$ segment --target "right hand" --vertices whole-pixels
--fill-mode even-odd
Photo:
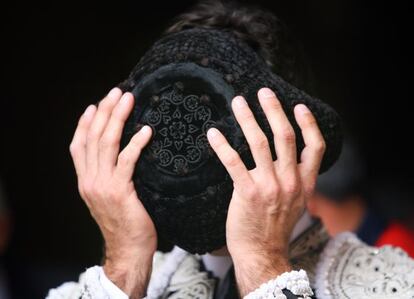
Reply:
[[[104,239],[106,252],[104,270],[107,276],[128,295],[132,298],[144,297],[151,270],[153,255],[157,247],[157,236],[154,224],[138,197],[132,179],[135,166],[142,150],[151,138],[152,132],[150,126],[145,126],[133,137],[128,145],[119,154],[121,136],[124,125],[133,107],[134,99],[131,93],[122,94],[120,88],[115,88],[99,103],[98,108],[94,105],[90,105],[80,119],[70,146],[70,150],[77,174],[79,191],[101,231]]]
[[[288,257],[289,239],[294,227],[305,209],[305,203],[313,192],[320,165],[325,149],[325,142],[314,117],[309,109],[302,104],[296,106],[294,110],[295,118],[301,130],[306,145],[301,154],[301,160],[298,164],[295,132],[274,92],[267,88],[262,88],[258,93],[259,102],[268,120],[275,139],[275,150],[277,154],[277,160],[273,161],[268,139],[256,121],[254,115],[243,97],[236,97],[232,102],[232,109],[250,147],[257,168],[248,170],[241,159],[237,151],[233,149],[223,135],[215,128],[209,129],[207,135],[211,145],[233,180],[234,188],[228,211],[226,226],[226,238],[228,249],[232,257],[237,281],[242,296],[246,295],[251,291],[257,288],[263,283],[285,272],[291,271]]]

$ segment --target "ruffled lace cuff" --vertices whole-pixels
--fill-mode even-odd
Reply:
[[[261,286],[244,297],[244,299],[287,299],[286,293],[287,290],[298,298],[310,299],[311,296],[313,296],[313,292],[310,286],[309,280],[305,271],[301,270],[299,271],[293,271],[284,273],[273,279],[261,285]]]
[[[111,299],[127,299],[129,298],[127,294],[126,294],[108,278],[105,273],[102,267],[99,267],[100,274],[99,275],[99,279],[102,287],[106,292]]]
[[[50,290],[46,298],[47,299],[93,299],[97,298],[102,299],[128,299],[128,296],[107,278],[101,266],[93,266],[95,267],[88,268],[86,272],[81,275],[77,283],[74,282],[66,283],[55,289]]]
[[[81,294],[80,298],[84,299],[95,298],[110,299],[110,297],[102,286],[101,282],[100,277],[103,273],[102,267],[95,266],[88,269],[85,273],[83,278],[80,282],[81,286]]]

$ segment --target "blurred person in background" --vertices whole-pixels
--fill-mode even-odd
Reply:
[[[413,208],[408,205],[413,194],[409,190],[412,183],[402,180],[394,180],[390,179],[372,184],[368,180],[365,160],[354,140],[347,139],[344,143],[340,158],[331,169],[318,177],[315,194],[308,200],[308,209],[311,215],[320,219],[331,236],[335,236],[343,232],[350,231],[355,232],[359,238],[369,245],[375,246],[392,245],[404,249],[410,256],[414,257],[414,231],[410,223]]]
[[[10,298],[9,293],[8,278],[7,271],[5,267],[3,259],[9,242],[10,228],[11,228],[9,208],[8,207],[6,195],[1,180],[0,182],[0,299],[6,299]]]
[[[369,197],[372,198],[372,205],[375,209],[380,214],[385,218],[386,224],[381,233],[375,241],[375,246],[392,245],[397,246],[403,249],[412,257],[414,257],[414,193],[413,189],[414,183],[414,179],[409,177],[404,178],[397,175],[393,175],[386,178],[382,178],[375,181],[369,191]]]

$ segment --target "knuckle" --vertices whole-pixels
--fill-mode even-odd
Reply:
[[[271,101],[271,108],[277,112],[279,113],[280,112],[284,112],[283,108],[281,104],[278,100],[273,100],[275,101]]]
[[[105,188],[107,185],[108,184],[103,184],[99,181],[95,180],[95,181],[92,185],[91,195],[91,199],[96,199],[96,200],[104,198],[107,193],[107,189]]]
[[[105,148],[110,147],[116,144],[115,139],[113,135],[114,134],[109,133],[105,133],[102,137],[99,143],[99,145],[101,148]]]
[[[215,145],[217,152],[223,153],[225,152],[227,147],[225,142],[221,140],[218,141],[217,140]]]
[[[319,140],[315,142],[314,147],[314,149],[317,153],[322,154],[325,152],[326,148],[326,144],[324,140],[322,139],[324,138],[320,138]]]
[[[252,200],[254,200],[258,198],[258,192],[256,187],[254,186],[249,186],[251,187],[247,187],[243,190],[243,194],[244,193],[246,197]]]
[[[276,196],[277,197],[279,190],[278,186],[274,183],[267,183],[265,187],[263,189],[263,193],[266,198],[271,199],[273,200]]]
[[[107,193],[109,198],[113,201],[116,202],[120,201],[121,197],[120,196],[119,197],[120,193],[117,189],[118,188],[110,188]]]
[[[99,134],[97,130],[93,129],[92,129],[88,132],[87,137],[87,142],[90,143],[95,141],[98,140],[99,136]]]
[[[269,143],[265,135],[262,133],[263,134],[259,134],[255,140],[252,145],[254,148],[262,150],[264,149],[268,149],[269,147]]]
[[[78,143],[72,142],[69,146],[69,150],[72,156],[74,156],[78,153],[80,146]]]
[[[118,163],[121,167],[124,166],[128,165],[130,164],[132,160],[130,156],[125,152],[121,152],[118,157]]]
[[[227,156],[226,154],[226,158],[225,163],[230,167],[234,167],[238,165],[239,161],[238,155],[234,152],[232,151],[231,150]]]
[[[116,105],[114,109],[111,116],[116,122],[124,122],[127,118],[128,115],[127,115],[123,109],[121,109],[120,105]]]
[[[251,126],[253,124],[257,121],[256,120],[252,112],[250,111],[246,111],[243,116],[245,123]]]
[[[307,113],[305,117],[305,125],[308,127],[313,127],[318,126],[317,122],[315,118],[311,113]]]
[[[287,126],[281,130],[280,134],[282,139],[286,141],[285,142],[291,143],[295,142],[296,137],[293,128],[291,126]]]
[[[285,192],[289,195],[296,195],[300,193],[300,187],[298,182],[297,179],[292,179],[285,183],[284,186],[284,192]]]

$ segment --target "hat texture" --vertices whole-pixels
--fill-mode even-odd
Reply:
[[[275,91],[296,133],[298,153],[298,160],[304,145],[302,135],[293,115],[293,107],[301,102],[310,109],[316,118],[327,145],[320,172],[326,171],[338,158],[341,148],[342,137],[339,116],[330,106],[291,85],[273,72],[260,56],[246,44],[231,33],[224,30],[195,28],[168,35],[158,40],[142,58],[126,80],[120,86],[123,90],[132,92],[136,100],[134,110],[126,124],[123,139],[124,146],[136,132],[140,124],[149,124],[153,130],[153,138],[143,152],[137,165],[134,180],[139,197],[151,216],[159,233],[176,245],[192,253],[205,253],[225,246],[225,226],[228,206],[232,195],[233,185],[230,177],[208,143],[205,132],[211,127],[216,127],[223,133],[249,169],[256,167],[245,138],[231,110],[231,101],[236,94],[244,96],[271,145],[272,156],[276,159],[273,134],[257,98],[257,91],[264,86]]]

